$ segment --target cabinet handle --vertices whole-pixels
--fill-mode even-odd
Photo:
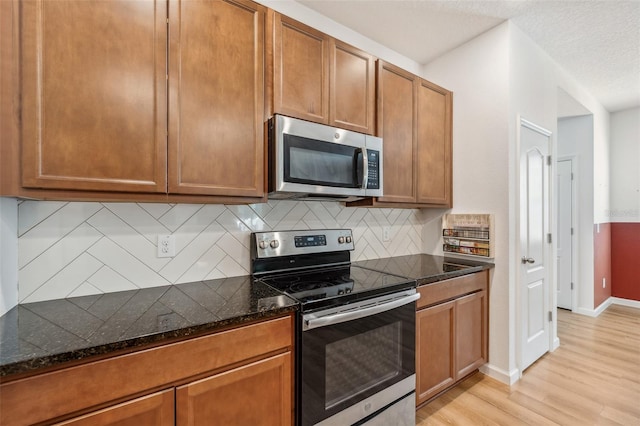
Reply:
[[[534,259],[530,257],[524,257],[524,255],[521,259],[522,264],[527,264],[527,263],[531,264],[535,263],[535,259]]]

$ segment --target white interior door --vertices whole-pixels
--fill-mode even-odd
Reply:
[[[558,230],[557,253],[557,306],[561,308],[572,310],[572,289],[573,285],[572,270],[573,242],[572,243],[573,228],[572,219],[573,215],[572,160],[566,160],[558,161],[557,165],[558,209]]]
[[[549,230],[549,168],[547,164],[550,144],[550,132],[522,119],[520,125],[520,251],[521,255],[519,288],[520,310],[520,328],[521,342],[520,346],[521,370],[525,369],[550,349],[549,304],[550,244],[546,241]]]

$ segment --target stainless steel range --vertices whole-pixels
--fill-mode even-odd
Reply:
[[[419,297],[413,280],[351,265],[349,252],[355,248],[352,231],[347,229],[266,232],[253,233],[251,237],[252,275],[257,279],[300,301],[296,338],[296,404],[298,425],[389,425],[415,425],[415,302]]]

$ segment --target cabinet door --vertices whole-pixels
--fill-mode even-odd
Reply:
[[[418,91],[418,112],[417,117],[418,125],[417,148],[417,202],[451,207],[452,203],[451,187],[452,173],[451,142],[452,124],[451,120],[452,102],[452,94],[448,91],[421,79]]]
[[[169,193],[182,194],[201,194],[231,196],[262,196],[264,192],[264,32],[266,8],[252,2],[241,0],[203,2],[189,1],[171,1],[170,6],[170,89],[169,98],[170,112],[169,135]]]
[[[383,190],[384,196],[379,198],[381,202],[415,202],[416,194],[414,178],[416,143],[416,104],[415,100],[417,81],[417,77],[395,66],[378,61],[377,135],[383,137],[383,167],[384,177]]]
[[[178,388],[176,392],[176,418],[178,426],[209,425],[213,424],[226,425],[271,425],[276,426],[292,424],[292,367],[291,354],[287,352],[200,380]]]
[[[273,92],[274,112],[319,123],[329,124],[329,36],[287,17],[274,12],[273,23],[274,27],[273,66]]]
[[[374,121],[375,117],[375,58],[367,53],[332,38],[330,44],[330,60],[331,64],[330,83],[330,94],[329,123],[334,126],[372,135],[375,131]]]
[[[85,190],[166,193],[166,2],[161,0],[143,2],[122,0],[92,2],[81,0],[42,1],[44,0],[23,1],[20,6],[22,95],[22,183],[23,187]]]
[[[174,423],[174,409],[175,403],[174,390],[171,389],[142,397],[110,407],[67,421],[60,423],[56,425],[75,426],[140,426],[145,425],[152,426],[172,426]]]
[[[456,380],[460,379],[477,369],[486,362],[487,358],[487,305],[486,291],[483,290],[463,297],[456,300],[455,336]]]
[[[454,357],[455,301],[452,301],[417,311],[416,326],[417,339],[416,346],[416,371],[417,375],[416,392],[416,404],[418,405],[426,401],[454,383],[455,377]]]

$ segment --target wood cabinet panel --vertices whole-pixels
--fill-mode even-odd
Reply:
[[[417,340],[416,367],[417,378],[416,391],[416,403],[420,404],[426,401],[454,383],[456,376],[454,364],[454,314],[455,300],[418,311],[416,321]]]
[[[166,2],[161,0],[142,2],[117,0],[105,2],[90,2],[79,0],[55,1],[22,1],[20,8],[20,56],[22,91],[22,183],[23,187],[138,192],[166,192]]]
[[[456,302],[456,322],[455,326],[456,346],[456,378],[461,379],[478,368],[486,362],[487,358],[487,343],[485,340],[487,336],[486,311],[487,303],[485,291],[480,291],[460,298]]]
[[[372,135],[375,131],[375,58],[369,54],[337,40],[331,38],[330,49],[331,54],[329,123],[334,126]]]
[[[418,91],[418,112],[417,117],[418,125],[417,162],[417,202],[448,207],[452,207],[452,188],[451,127],[452,93],[424,80],[421,80]]]
[[[247,196],[263,196],[264,189],[264,35],[266,8],[249,1],[239,0],[226,0],[209,2],[175,1],[170,2],[170,68],[169,193]]]
[[[55,424],[62,426],[173,426],[175,416],[174,411],[175,403],[174,388],[168,390],[148,395],[91,413],[71,420]]]
[[[382,136],[384,141],[384,197],[365,199],[349,203],[350,206],[362,206],[412,208],[429,207],[452,207],[452,93],[432,83],[382,61],[378,61],[377,106],[376,118],[377,122],[377,134]]]
[[[416,318],[416,347],[417,405],[424,404],[441,392],[451,387],[488,361],[488,269],[480,272],[418,287],[421,297],[418,302]]]
[[[214,371],[239,362],[273,352],[293,348],[293,319],[288,316],[213,334],[76,366],[0,384],[0,424],[5,425],[33,424],[134,395],[192,377]]]
[[[416,196],[414,177],[415,162],[414,155],[416,148],[416,105],[415,98],[417,77],[393,65],[378,61],[378,79],[377,112],[378,121],[377,134],[383,138],[383,153],[384,171],[383,196],[378,199],[385,202],[415,202]]]
[[[292,421],[292,362],[290,353],[285,353],[250,364],[177,388],[176,395],[176,417],[178,426],[190,426],[218,424],[225,425],[290,425]]]
[[[274,40],[273,51],[273,92],[274,112],[320,123],[329,124],[329,36],[321,32],[278,13],[273,14],[273,36]]]

